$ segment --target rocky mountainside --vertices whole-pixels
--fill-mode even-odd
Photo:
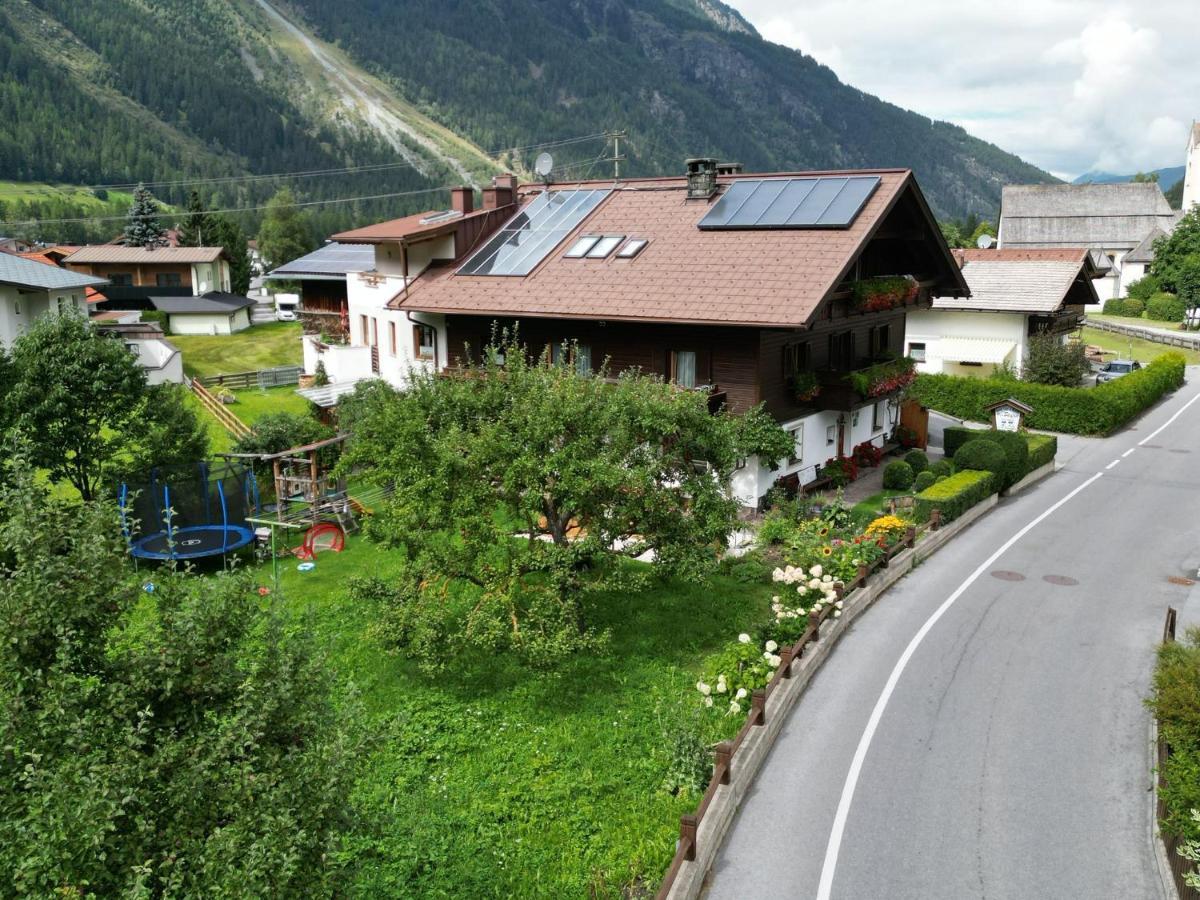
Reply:
[[[795,51],[764,41],[738,12],[716,0],[306,0],[4,0],[0,14],[0,179],[98,184],[228,178],[205,185],[206,200],[226,206],[255,206],[279,186],[277,179],[235,180],[249,174],[369,166],[369,172],[289,179],[302,200],[401,195],[316,207],[320,226],[329,229],[428,206],[430,197],[416,192],[460,181],[482,182],[501,165],[527,169],[537,149],[501,150],[620,129],[625,132],[623,175],[678,173],[686,156],[711,155],[743,161],[748,170],[911,165],[940,216],[994,215],[1003,183],[1051,180],[1049,175],[951,125],[931,121],[842,84],[833,72]],[[555,150],[571,177],[611,172],[602,138]],[[163,199],[179,203],[185,187],[161,185]]]

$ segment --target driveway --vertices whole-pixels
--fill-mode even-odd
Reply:
[[[898,584],[849,630],[796,707],[744,804],[711,873],[709,898],[997,898],[1156,898],[1167,897],[1153,842],[1151,719],[1145,705],[1166,605],[1199,606],[1170,576],[1195,577],[1200,558],[1196,512],[1200,491],[1195,467],[1200,451],[1200,376],[1190,369],[1190,383],[1130,428],[1108,439],[1064,439],[1058,473],[998,507]]]

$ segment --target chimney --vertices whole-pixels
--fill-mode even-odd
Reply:
[[[717,163],[717,175],[722,176],[737,175],[742,173],[744,168],[743,164],[739,162],[723,162]]]
[[[451,199],[451,208],[463,215],[470,214],[473,210],[474,197],[472,188],[468,186],[455,187],[450,189]]]
[[[718,166],[718,161],[713,158],[696,158],[686,160],[687,184],[687,199],[709,199],[716,193],[717,185],[716,181]]]
[[[492,187],[483,189],[483,209],[494,209],[506,206],[516,202],[518,181],[516,176],[511,174],[493,176]]]

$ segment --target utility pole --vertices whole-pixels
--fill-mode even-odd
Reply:
[[[619,141],[627,135],[626,131],[621,130],[619,131],[609,132],[605,135],[613,140],[613,156],[610,158],[614,165],[614,180],[620,180],[620,162],[627,158],[620,154]]]

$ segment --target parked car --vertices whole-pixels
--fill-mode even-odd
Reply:
[[[1140,361],[1116,359],[1106,363],[1097,371],[1096,380],[1097,385],[1122,377],[1141,368]]]

